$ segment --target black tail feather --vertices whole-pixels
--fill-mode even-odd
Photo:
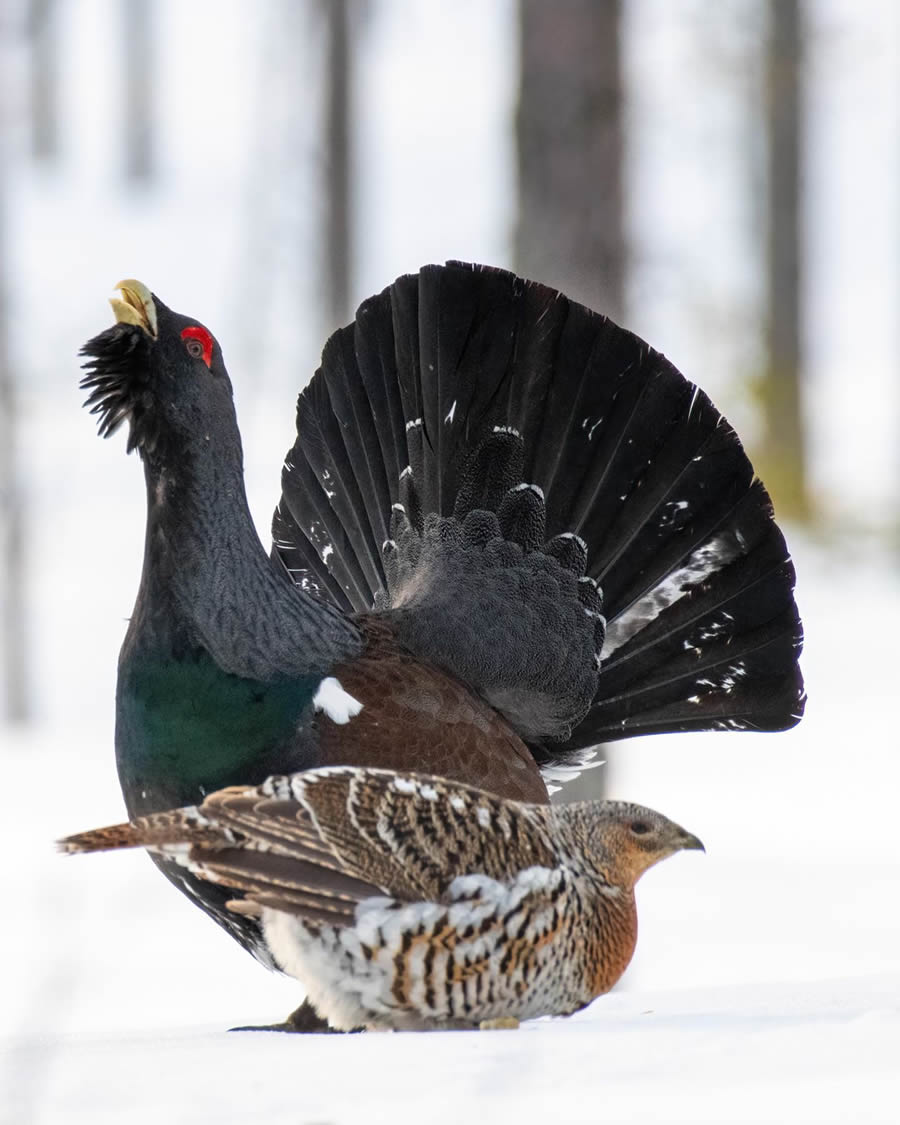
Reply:
[[[732,429],[705,395],[641,340],[554,291],[498,270],[452,263],[405,277],[360,307],[355,324],[335,335],[324,350],[322,370],[299,398],[297,443],[286,460],[282,501],[275,519],[275,550],[296,581],[306,581],[346,610],[396,605],[397,591],[419,587],[415,605],[404,595],[408,616],[418,619],[407,643],[423,646],[423,657],[448,660],[456,674],[476,674],[453,666],[452,644],[429,651],[429,634],[459,628],[459,645],[478,647],[479,637],[460,622],[480,606],[479,631],[502,648],[505,628],[523,644],[526,605],[538,630],[547,630],[540,659],[555,692],[572,671],[566,654],[553,648],[575,620],[553,607],[579,595],[571,580],[587,574],[601,589],[581,598],[597,642],[605,636],[602,669],[589,711],[579,710],[584,684],[559,708],[557,728],[543,730],[535,713],[515,723],[525,697],[524,666],[508,665],[509,684],[473,683],[533,741],[536,757],[563,763],[598,741],[655,731],[699,729],[781,729],[797,722],[804,702],[797,660],[802,634],[793,595],[794,570],[766,494]],[[430,567],[428,582],[409,580],[421,567]],[[504,589],[515,611],[502,620]],[[582,638],[572,645],[584,654],[593,647]],[[480,651],[473,664],[490,663],[490,653]]]
[[[336,421],[346,460],[351,471],[344,487],[351,500],[357,524],[364,532],[364,568],[370,588],[377,588],[383,581],[380,560],[380,546],[386,537],[391,501],[391,495],[384,463],[384,453],[365,387],[358,375],[358,369],[355,361],[352,332],[345,330],[334,335],[328,345],[332,353],[324,358],[323,373],[328,392],[330,408]]]
[[[309,413],[298,411],[298,440],[296,452],[304,452],[321,486],[318,507],[330,533],[342,528],[352,543],[351,555],[340,556],[358,598],[368,599],[383,581],[379,558],[380,543],[386,538],[386,512],[377,511],[379,497],[369,495],[365,456],[358,448],[369,444],[370,436],[367,432],[357,438],[345,397],[340,394],[343,372],[334,368],[340,368],[339,337],[333,337],[329,344],[330,353],[326,377],[310,385]],[[373,539],[373,528],[377,528],[378,540]],[[367,510],[367,501],[372,507],[371,519]],[[335,408],[336,403],[344,418],[340,417]],[[332,542],[336,552],[339,544]]]

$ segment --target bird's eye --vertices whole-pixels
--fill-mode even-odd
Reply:
[[[180,334],[185,343],[185,347],[191,358],[202,359],[208,368],[211,367],[213,344],[213,340],[209,332],[200,325],[193,325],[184,329]]]
[[[650,826],[645,822],[641,821],[634,821],[630,826],[631,832],[637,835],[643,835],[649,833],[651,830]]]

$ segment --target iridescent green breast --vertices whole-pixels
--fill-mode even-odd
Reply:
[[[259,782],[273,771],[313,764],[311,738],[312,698],[322,677],[310,676],[270,683],[248,680],[222,671],[205,651],[199,648],[180,658],[133,653],[120,667],[117,695],[116,747],[119,776],[130,815],[200,801],[206,793],[230,784]]]

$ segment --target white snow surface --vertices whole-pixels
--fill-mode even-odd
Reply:
[[[754,1123],[896,1122],[896,1008],[885,1004],[882,988],[898,979],[868,977],[821,986],[742,988],[613,995],[605,1004],[603,1016],[592,1013],[560,1024],[534,1023],[514,1032],[452,1032],[303,1037],[188,1031],[33,1040],[9,1049],[4,1062],[17,1071],[11,1088],[16,1122],[119,1123],[157,1122],[378,1123],[484,1121],[586,1123]]]
[[[242,1122],[354,1125],[358,1122],[687,1122],[896,1122],[900,1116],[900,750],[894,713],[900,604],[896,565],[871,558],[865,543],[828,553],[791,535],[808,638],[803,661],[810,697],[806,720],[788,734],[672,736],[618,743],[610,755],[611,796],[655,806],[702,837],[709,853],[678,856],[648,873],[637,889],[642,934],[620,989],[569,1021],[541,1021],[512,1032],[301,1037],[225,1032],[228,1026],[282,1019],[301,999],[295,981],[264,970],[136,853],[67,858],[52,851],[56,837],[122,819],[111,744],[116,655],[138,582],[144,507],[138,462],[125,463],[122,438],[98,443],[75,386],[76,347],[109,322],[102,300],[119,276],[141,276],[169,303],[208,322],[226,348],[240,411],[252,504],[263,529],[278,495],[279,458],[292,442],[294,393],[313,369],[324,335],[315,310],[316,272],[298,251],[319,217],[297,186],[282,135],[301,143],[308,109],[265,83],[246,36],[282,50],[272,28],[287,8],[269,4],[260,23],[236,0],[159,3],[172,72],[161,106],[169,144],[157,192],[127,191],[117,179],[110,114],[118,103],[107,59],[114,9],[108,0],[60,5],[64,41],[83,40],[66,55],[64,174],[22,171],[11,182],[10,287],[22,403],[32,648],[27,657],[40,724],[27,732],[2,728],[4,891],[0,938],[0,1124]],[[899,7],[823,0],[809,10],[816,29],[809,89],[814,105],[810,353],[813,462],[818,493],[867,527],[896,501],[896,401],[896,160],[871,177],[857,175],[874,153],[894,150]],[[360,69],[364,124],[357,299],[425,261],[456,257],[508,265],[515,83],[511,1],[460,0],[451,25],[440,4],[377,4]],[[638,134],[632,222],[637,251],[630,323],[708,390],[744,434],[753,415],[727,385],[753,365],[753,283],[745,254],[741,146],[722,145],[737,100],[707,99],[687,0],[637,0],[628,6],[636,112],[655,124]],[[281,113],[267,133],[250,129],[260,102]],[[460,191],[460,169],[479,169],[478,191]],[[248,184],[237,158],[249,150],[260,171]],[[248,205],[279,187],[281,206]]]
[[[232,1121],[303,1122],[456,1121],[463,1115],[528,1124],[553,1116],[557,1122],[895,1122],[900,1086],[900,872],[895,811],[900,782],[897,739],[889,718],[900,595],[890,571],[855,559],[837,560],[799,543],[800,598],[809,633],[804,665],[811,697],[805,722],[786,735],[716,734],[634,740],[611,748],[611,795],[654,805],[702,837],[709,853],[680,855],[650,871],[637,888],[641,929],[637,954],[619,990],[570,1020],[540,1021],[516,1031],[308,1037],[226,1032],[230,1026],[280,1020],[301,999],[296,982],[261,968],[135,852],[75,858],[54,854],[51,842],[61,835],[121,818],[111,750],[111,716],[102,723],[52,723],[31,733],[4,731],[6,871],[4,924],[0,929],[0,1120],[5,1124]],[[848,573],[855,577],[852,614],[843,595]],[[112,700],[112,660],[101,674]]]

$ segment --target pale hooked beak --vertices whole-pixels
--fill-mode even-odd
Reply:
[[[117,323],[133,324],[140,327],[153,338],[157,338],[158,333],[156,309],[151,292],[143,283],[133,279],[127,279],[117,283],[114,288],[120,291],[123,296],[110,298],[110,303]]]

